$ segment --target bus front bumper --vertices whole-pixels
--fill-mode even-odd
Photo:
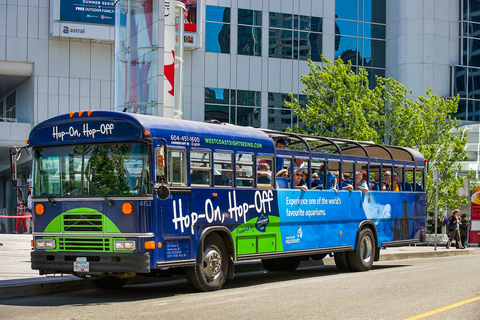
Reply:
[[[67,274],[91,274],[114,273],[150,273],[150,256],[148,252],[144,253],[90,253],[72,252],[56,252],[34,251],[31,254],[31,264],[33,270],[39,270],[40,274],[66,273]],[[79,266],[85,267],[83,272],[79,270]]]

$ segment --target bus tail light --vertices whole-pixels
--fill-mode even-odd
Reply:
[[[163,156],[159,155],[161,156],[158,156],[157,161],[158,159],[158,167],[163,167]]]
[[[153,241],[146,241],[144,244],[145,249],[155,249],[155,242]]]
[[[117,251],[134,251],[136,248],[135,241],[133,240],[114,240],[114,249]]]

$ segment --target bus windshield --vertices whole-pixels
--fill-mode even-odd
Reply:
[[[33,162],[34,166],[34,197],[67,197],[120,196],[143,195],[151,194],[149,154],[147,145],[138,143],[122,143],[115,144],[77,145],[70,146],[48,147],[35,149]]]

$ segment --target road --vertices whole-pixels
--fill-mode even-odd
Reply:
[[[33,297],[0,300],[0,319],[190,319],[390,319],[404,319],[428,312],[433,313],[428,319],[447,319],[478,320],[480,316],[480,255],[436,258],[384,261],[375,263],[372,271],[360,273],[339,273],[334,265],[301,268],[292,273],[253,272],[239,275],[235,279],[228,281],[223,289],[215,292],[201,293],[192,291],[184,279],[157,283],[126,286],[118,292],[96,289]],[[440,312],[439,308],[448,307],[452,309]],[[471,302],[465,301],[472,298],[477,300]],[[452,305],[461,302],[465,304]]]

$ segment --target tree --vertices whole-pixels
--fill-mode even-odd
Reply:
[[[439,169],[439,194],[438,209],[442,210],[465,204],[467,199],[458,197],[458,188],[463,186],[464,178],[455,176],[460,170],[459,162],[468,159],[465,148],[467,137],[465,130],[459,135],[452,134],[453,129],[459,129],[460,121],[450,115],[457,110],[459,98],[455,97],[450,99],[440,98],[429,90],[424,95],[412,100],[407,97],[412,94],[404,85],[391,78],[376,77],[376,86],[371,88],[366,70],[359,68],[357,75],[353,72],[350,61],[346,64],[339,58],[333,63],[322,56],[323,65],[316,65],[309,60],[310,73],[302,76],[301,81],[306,87],[302,92],[307,95],[307,105],[302,107],[295,98],[292,103],[285,101],[286,106],[291,107],[304,125],[308,134],[364,141],[372,141],[376,143],[400,146],[416,149],[428,159],[427,193],[434,196],[433,169]],[[433,212],[435,207],[435,197],[429,196],[427,200],[427,212]],[[295,131],[306,133],[297,126]],[[472,171],[469,178],[473,177]]]

